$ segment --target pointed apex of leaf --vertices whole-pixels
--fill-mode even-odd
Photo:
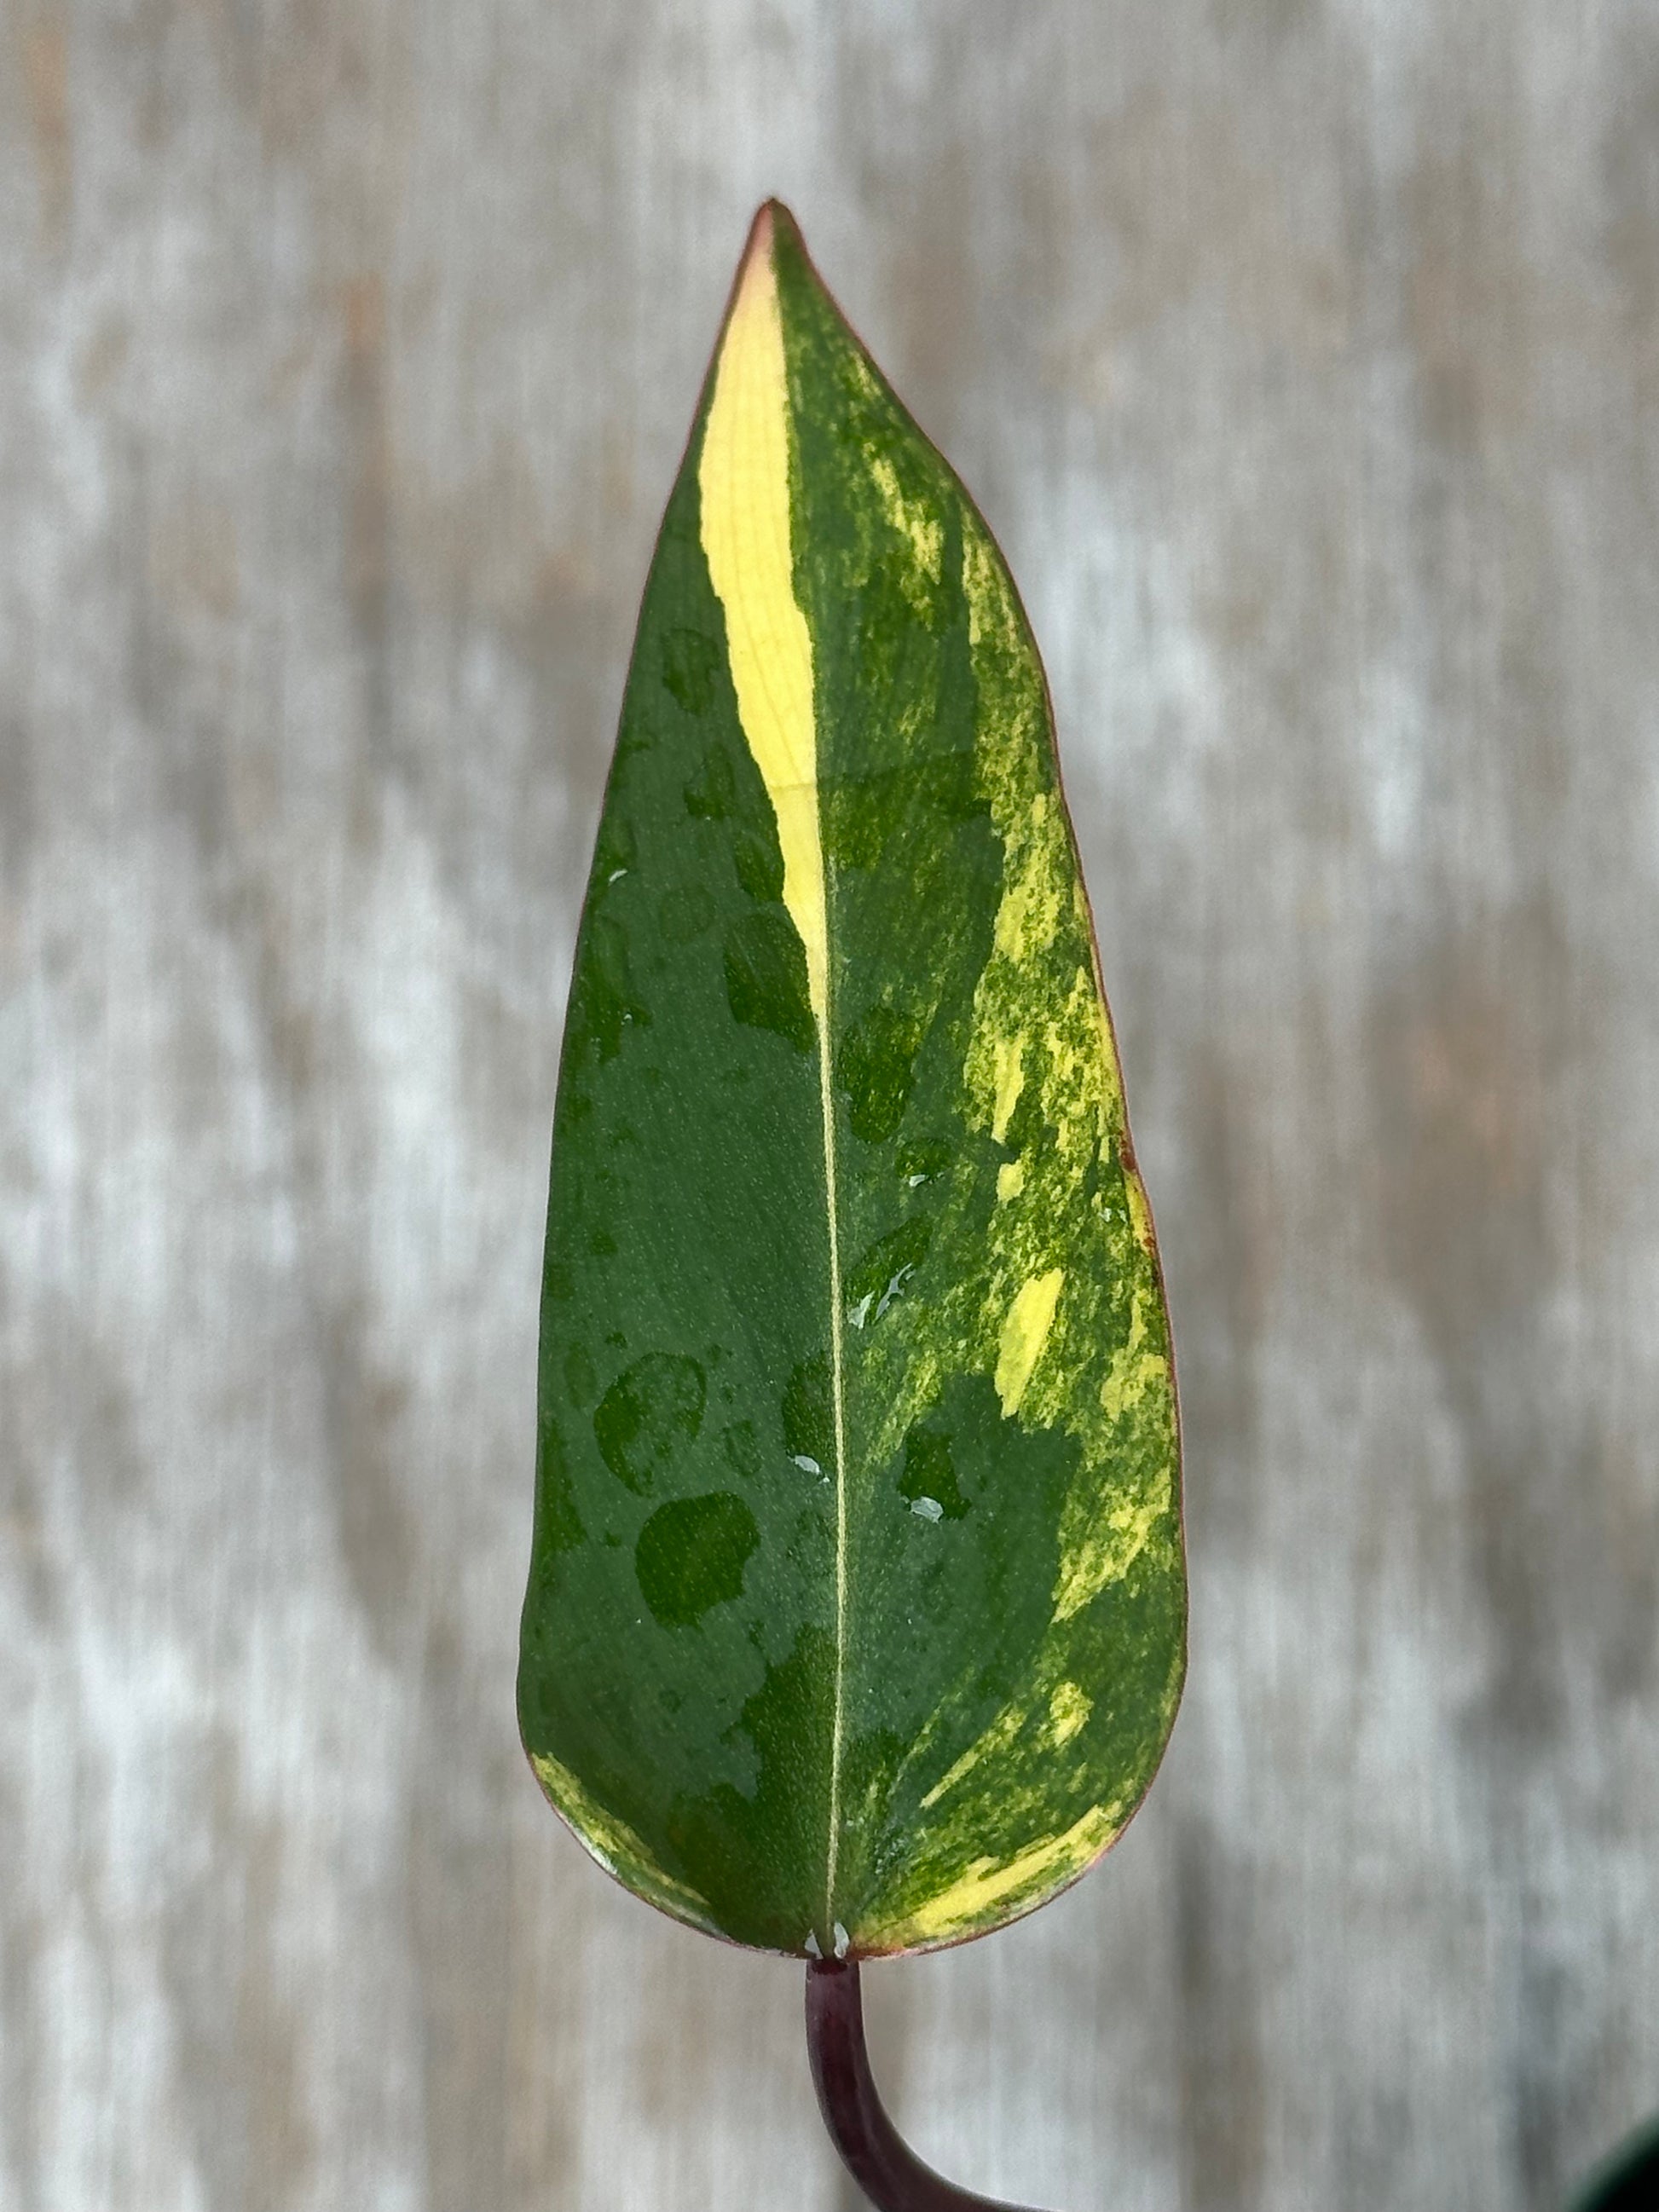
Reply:
[[[781,238],[804,252],[800,231],[791,212],[782,201],[770,198],[761,204],[752,219],[734,280],[727,316],[753,283],[772,278],[775,246]]]
[[[609,1871],[669,1912],[747,1944],[809,1956],[869,1955],[949,1943],[1002,1924],[1072,1881],[1121,1831],[1150,1782],[1172,1723],[1184,1668],[1185,1583],[1168,1322],[1036,647],[1006,565],[976,510],[840,314],[780,202],[755,217],[649,578],[578,945],[556,1108],[542,1323],[536,1516],[519,1675],[522,1734],[548,1797]]]
[[[780,201],[767,199],[757,210],[752,220],[739,263],[734,293],[740,291],[750,271],[758,265],[769,264],[775,234],[780,216],[787,220],[787,212]]]
[[[799,247],[803,245],[800,228],[792,211],[783,201],[775,196],[768,198],[758,209],[751,224],[749,240],[745,249],[745,259],[758,248],[763,251],[769,248],[775,233]]]
[[[756,210],[739,260],[714,364],[716,368],[726,331],[740,302],[769,287],[775,291],[781,281],[781,264],[787,261],[833,308],[834,303],[810,257],[799,224],[788,206],[780,199],[770,197]]]

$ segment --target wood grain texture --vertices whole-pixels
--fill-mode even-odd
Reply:
[[[1182,1360],[1194,1601],[1188,1703],[1150,1806],[1097,1876],[992,1942],[869,1975],[881,2078],[923,2154],[980,2187],[1085,2212],[1109,2208],[1543,2207],[1659,2094],[1659,31],[1642,2],[989,2],[14,0],[0,24],[0,2205],[5,2212],[372,2207],[471,2212],[846,2205],[810,2103],[793,1970],[723,1952],[613,1890],[545,1812],[513,1733],[513,1649],[528,1534],[538,1252],[563,977],[640,586],[735,252],[764,192],[790,200],[831,283],[998,530],[1046,656]]]

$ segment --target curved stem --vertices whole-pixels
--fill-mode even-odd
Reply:
[[[841,2158],[878,2212],[1018,2212],[1016,2209],[957,2186],[927,2167],[906,2145],[883,2107],[871,2073],[866,2042],[858,1965],[830,1960],[808,1965],[805,1993],[806,2030],[811,2068],[823,2118]],[[1651,2212],[1659,2203],[1659,2122],[1654,2122],[1621,2145],[1577,2201],[1577,2212]]]
[[[927,2166],[905,2144],[881,2104],[870,2069],[865,2036],[858,1964],[830,1960],[808,1965],[805,2006],[809,2057],[821,2112],[841,2158],[878,2212],[1018,2212],[1014,2209],[951,2184]]]

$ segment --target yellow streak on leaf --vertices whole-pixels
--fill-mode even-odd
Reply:
[[[1054,1620],[1062,1622],[1077,1613],[1110,1583],[1121,1580],[1169,1516],[1172,1503],[1170,1480],[1166,1470],[1148,1496],[1118,1502],[1092,1527],[1078,1532],[1062,1525],[1062,1565],[1054,1593]]]
[[[1101,1407],[1109,1419],[1115,1420],[1139,1406],[1148,1390],[1160,1383],[1165,1374],[1164,1361],[1149,1347],[1144,1291],[1138,1286],[1133,1296],[1130,1332],[1127,1342],[1114,1357],[1103,1381],[1100,1394]],[[1137,1185],[1135,1178],[1125,1177],[1133,1212]],[[1144,1199],[1140,1204],[1144,1218]]]
[[[1056,1267],[1028,1279],[1014,1297],[1003,1322],[994,1380],[1005,1418],[1012,1415],[1018,1409],[1049,1334],[1064,1279],[1064,1270]]]
[[[1024,1185],[1025,1172],[1023,1160],[1016,1160],[1000,1166],[997,1179],[997,1196],[1000,1202],[1006,1202],[1018,1196]]]
[[[1154,1248],[1154,1234],[1144,1185],[1138,1173],[1131,1173],[1125,1176],[1126,1193],[1134,1235],[1144,1249],[1150,1253]]]
[[[994,1041],[994,1098],[991,1133],[995,1141],[1002,1143],[1022,1090],[1024,1080],[1024,1040],[1018,1034],[998,1036]]]
[[[1037,1888],[1055,1887],[1082,1869],[1110,1840],[1121,1824],[1121,1807],[1118,1802],[1091,1808],[1064,1832],[1039,1840],[1007,1862],[981,1856],[945,1890],[915,1909],[896,1928],[859,1932],[862,1941],[896,1948],[936,1942],[968,1930],[1004,1903]]]
[[[889,455],[878,453],[872,456],[868,465],[890,524],[908,540],[916,564],[934,585],[941,580],[944,539],[944,521],[920,502],[908,501],[900,485],[896,471]]]
[[[995,951],[1015,962],[1039,955],[1054,940],[1071,886],[1066,880],[1068,849],[1064,843],[1064,831],[1054,817],[1051,793],[1039,793],[1033,797],[1029,811],[1029,828],[1024,834],[1024,848],[1052,860],[1048,869],[1024,869],[1012,875],[1001,897],[994,925],[994,941]]]
[[[700,1894],[662,1869],[635,1832],[596,1802],[570,1770],[546,1753],[531,1753],[531,1764],[545,1794],[592,1857],[609,1874],[681,1917],[718,1933],[717,1923],[707,1901]]]
[[[744,266],[720,354],[699,465],[702,540],[712,581],[725,613],[730,662],[741,726],[775,810],[784,871],[783,901],[805,949],[811,1002],[822,1035],[827,1034],[827,921],[817,775],[813,659],[810,632],[793,592],[787,376],[781,313],[771,258],[771,222],[763,218]]]
[[[1081,1729],[1091,1711],[1093,1701],[1077,1682],[1066,1680],[1058,1685],[1050,1701],[1050,1720],[1053,1740],[1056,1746],[1063,1746]]]
[[[1022,1703],[1007,1707],[968,1748],[921,1800],[922,1810],[929,1809],[959,1783],[986,1755],[1006,1747],[1016,1739],[1030,1714]]]

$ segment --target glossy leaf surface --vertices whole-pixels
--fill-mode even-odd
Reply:
[[[556,1106],[542,1325],[536,1515],[519,1680],[522,1736],[548,1796],[601,1862],[638,1893],[695,1924],[769,1949],[873,1954],[959,1940],[1028,1911],[1077,1875],[1124,1826],[1162,1755],[1183,1677],[1185,1601],[1176,1415],[1165,1310],[1035,646],[1000,553],[951,471],[908,417],[823,290],[785,212],[758,217],[652,563],[579,941]]]

